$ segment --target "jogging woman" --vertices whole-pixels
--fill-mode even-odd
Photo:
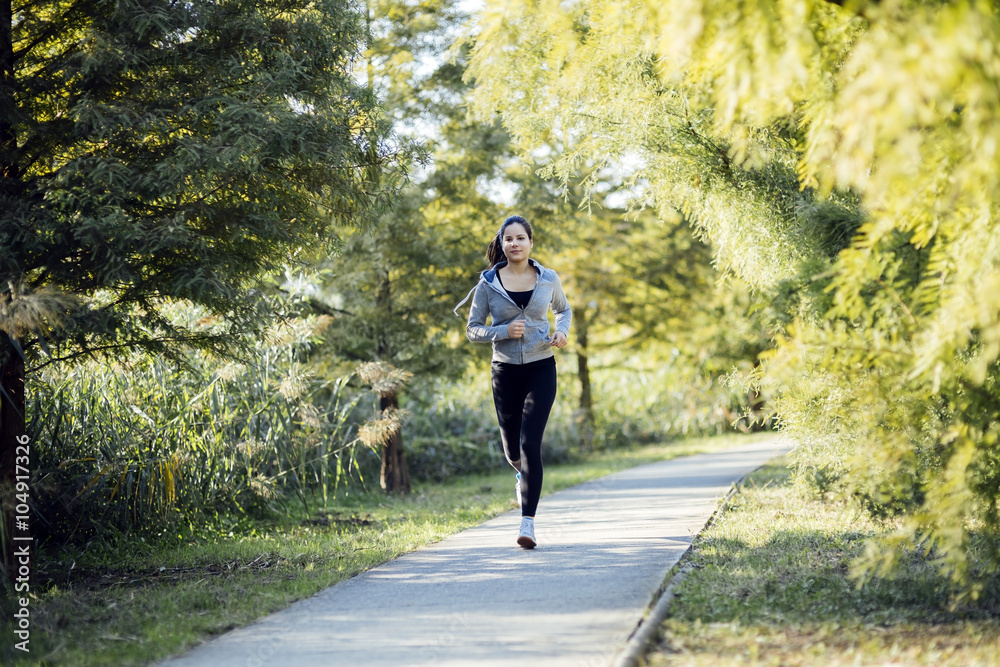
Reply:
[[[516,543],[528,550],[535,546],[534,519],[543,480],[541,448],[543,434],[556,392],[556,368],[553,348],[563,348],[567,343],[572,314],[558,275],[530,258],[533,242],[531,225],[522,216],[511,216],[506,219],[488,247],[486,258],[490,268],[482,274],[476,287],[467,326],[467,337],[474,342],[492,342],[492,388],[505,456],[517,473],[515,489],[523,515]],[[550,305],[555,314],[556,330],[550,335],[547,315]]]

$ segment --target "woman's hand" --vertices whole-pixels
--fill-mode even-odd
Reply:
[[[508,337],[514,339],[520,338],[524,335],[526,319],[519,319],[510,323],[507,328]]]
[[[560,349],[566,346],[568,341],[566,336],[561,331],[557,331],[552,335],[551,342],[552,346]]]

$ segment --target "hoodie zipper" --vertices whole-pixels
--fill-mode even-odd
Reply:
[[[520,364],[523,365],[524,363],[524,340],[528,332],[527,325],[527,319],[525,313],[526,306],[525,308],[521,308],[521,316],[525,323],[525,330],[521,337],[519,348],[520,354]]]
[[[524,365],[524,340],[528,332],[527,323],[527,319],[525,311],[527,307],[535,297],[534,292],[525,307],[518,306],[502,286],[498,287],[493,282],[499,280],[498,276],[494,273],[494,280],[488,283],[494,290],[498,292],[511,303],[520,309],[522,319],[524,319],[526,324],[524,333],[519,341],[519,352],[520,364]],[[535,288],[536,290],[542,274],[536,270],[537,274]]]

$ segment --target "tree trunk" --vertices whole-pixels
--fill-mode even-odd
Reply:
[[[13,22],[12,0],[0,0],[0,177],[5,181],[11,181],[17,177],[17,153],[16,130],[13,124],[16,108],[14,67],[15,63],[12,38]],[[10,186],[10,182],[2,184],[5,195]]]
[[[401,435],[401,430],[397,429],[383,446],[381,454],[381,470],[380,479],[381,487],[387,492],[407,494],[411,491],[410,477]],[[380,408],[383,412],[389,409],[398,409],[398,399],[396,395],[380,397]]]
[[[6,334],[0,332],[0,389],[0,441],[0,519],[3,531],[0,536],[3,546],[3,554],[5,570],[8,577],[13,577],[15,565],[13,555],[14,543],[12,538],[25,531],[15,529],[14,517],[16,476],[15,467],[18,446],[24,447],[27,443],[25,436],[25,366],[23,360],[10,344]]]
[[[380,483],[384,491],[404,494],[409,494],[411,490],[410,477],[403,444],[401,428],[396,430],[382,448]],[[388,331],[388,324],[392,316],[392,299],[390,275],[386,269],[380,276],[375,295],[376,309],[385,325],[382,331]],[[398,409],[398,394],[380,396],[380,410],[383,412],[389,408]],[[377,357],[384,360],[389,354],[389,346],[384,335],[380,335],[377,346]]]
[[[765,407],[765,400],[756,386],[752,386],[748,393],[748,405],[751,423],[750,424],[750,431],[757,432],[765,430],[769,427],[769,420],[765,420],[761,418],[763,412]],[[755,372],[761,363],[758,357],[754,359],[753,367]]]
[[[0,328],[0,435],[0,546],[2,546],[4,571],[7,576],[12,578],[15,570],[13,537],[25,531],[16,529],[14,521],[17,446],[25,446],[25,362],[11,344],[6,332]],[[19,175],[17,132],[14,122],[17,106],[15,94],[15,57],[13,47],[13,6],[11,0],[0,0],[0,206],[5,212],[12,213],[19,188]],[[7,288],[7,281],[17,277],[3,274],[0,278],[0,292]]]
[[[588,331],[588,308],[581,308],[578,316],[575,320],[575,326],[577,342],[576,351],[580,389],[579,407],[577,413],[577,418],[579,433],[579,444],[582,449],[589,450],[593,447],[595,431],[595,419],[589,368]]]
[[[12,39],[13,23],[12,0],[0,0],[0,209],[10,213],[15,211],[14,200],[20,188],[20,180],[16,122],[17,114],[16,83],[14,70],[15,58]],[[0,288],[6,288],[6,282],[13,276],[5,275],[0,277]]]

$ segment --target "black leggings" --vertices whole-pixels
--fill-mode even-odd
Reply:
[[[542,438],[549,414],[555,398],[557,384],[555,358],[549,358],[521,365],[493,361],[492,366],[492,384],[494,400],[505,454],[511,463],[520,460],[522,508],[522,516],[534,516],[540,495],[543,478],[541,451]]]

